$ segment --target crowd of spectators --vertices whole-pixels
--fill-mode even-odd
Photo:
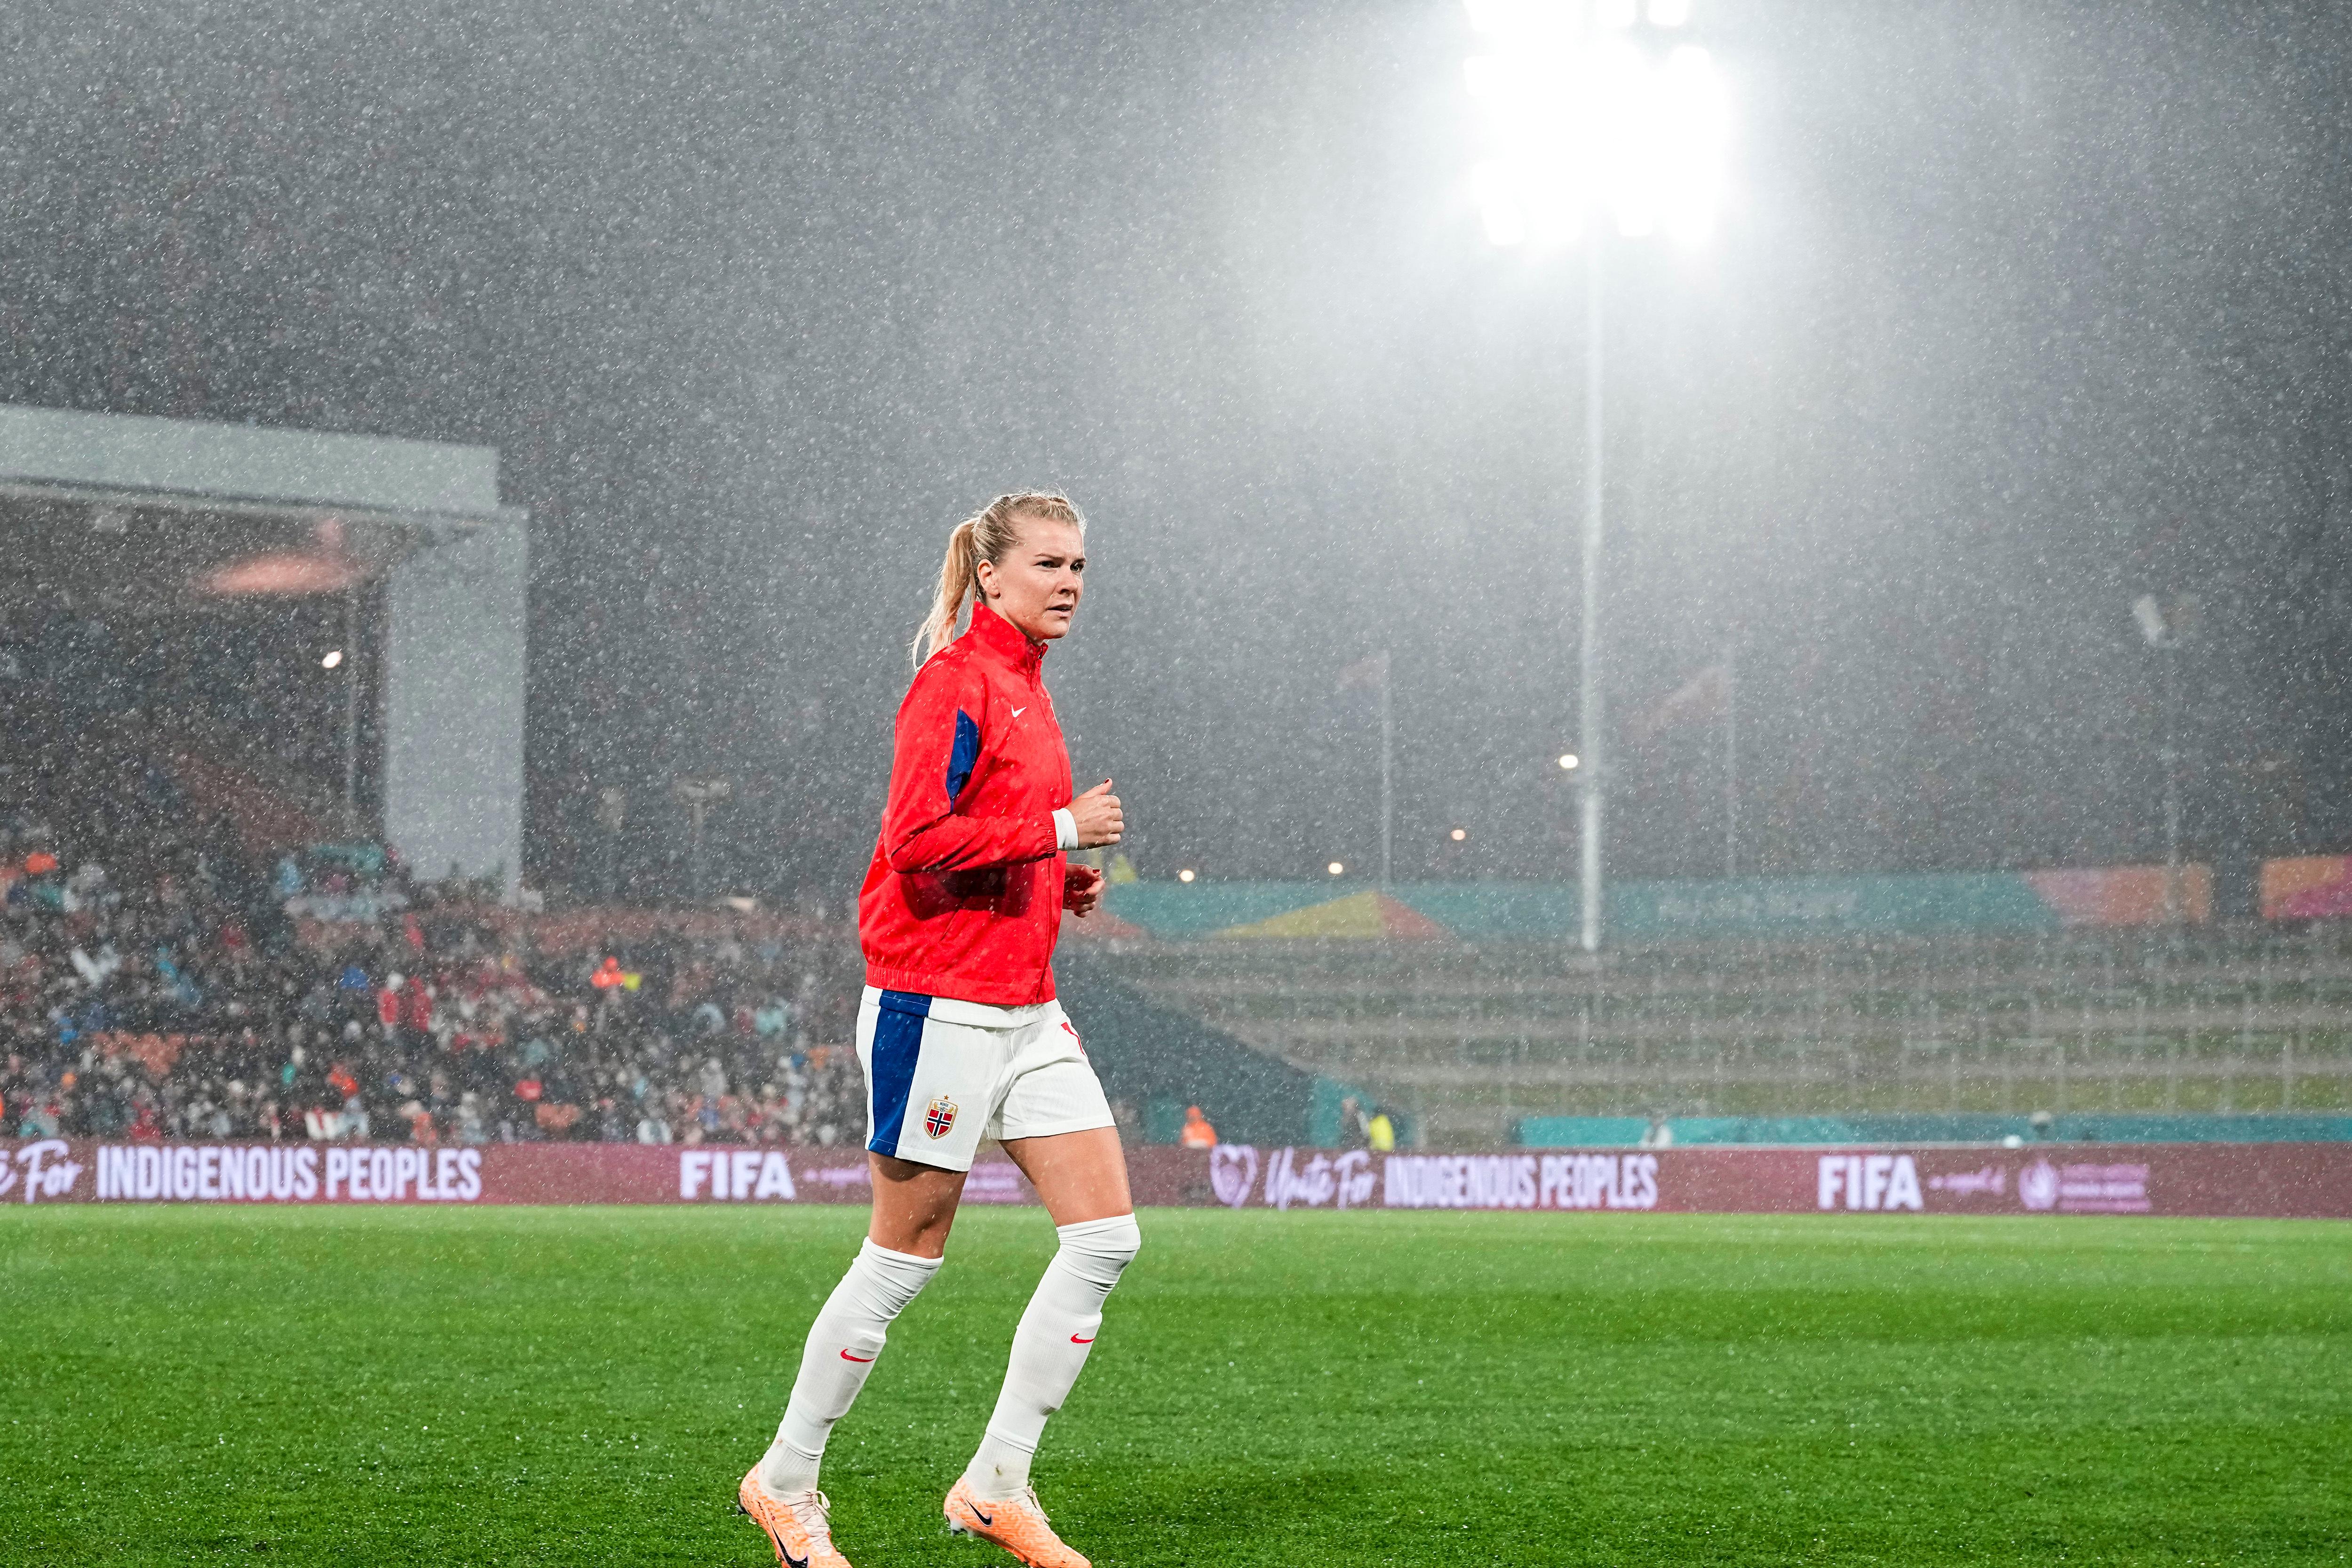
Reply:
[[[604,943],[579,917],[537,923],[480,900],[478,889],[418,886],[372,845],[326,846],[257,861],[223,819],[200,813],[155,769],[115,770],[101,792],[116,808],[61,822],[15,767],[0,766],[0,1128],[22,1137],[452,1142],[586,1141],[835,1144],[862,1135],[862,1079],[850,1046],[857,982],[854,944],[845,931],[745,921],[722,930],[639,927],[627,942]]]

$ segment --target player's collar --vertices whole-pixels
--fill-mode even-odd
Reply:
[[[976,602],[972,610],[971,623],[965,636],[976,639],[979,646],[1016,668],[1033,674],[1040,668],[1047,644],[1033,639],[987,606]]]

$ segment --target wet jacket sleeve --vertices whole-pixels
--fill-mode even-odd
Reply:
[[[985,688],[978,679],[959,679],[943,668],[929,678],[920,672],[898,715],[889,794],[882,822],[881,842],[891,870],[901,873],[946,871],[1034,861],[1056,854],[1058,834],[1050,808],[1028,816],[998,817],[958,815],[954,805],[983,758],[986,744],[979,724],[985,710]]]

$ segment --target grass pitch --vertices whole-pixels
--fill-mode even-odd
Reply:
[[[2310,1223],[1159,1212],[1143,1215],[1146,1239],[1072,1403],[1049,1429],[1037,1479],[1058,1527],[1098,1564],[2338,1563],[2352,1553],[2352,1226]],[[809,1317],[853,1251],[864,1217],[850,1209],[331,1210],[27,1208],[0,1209],[0,1561],[14,1563],[770,1563],[764,1542],[732,1509],[733,1486],[772,1431]],[[945,1269],[903,1321],[827,1460],[838,1540],[860,1568],[1011,1563],[992,1548],[943,1536],[937,1506],[987,1417],[1014,1321],[1053,1240],[1037,1212],[970,1211]]]

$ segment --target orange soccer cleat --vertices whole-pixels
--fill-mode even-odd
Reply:
[[[1091,1568],[1088,1559],[1066,1545],[1052,1529],[1033,1487],[1027,1487],[1014,1499],[984,1502],[974,1499],[965,1479],[960,1479],[944,1500],[943,1510],[950,1532],[974,1536],[1000,1545],[1031,1568]]]
[[[779,1499],[768,1494],[759,1480],[759,1468],[756,1464],[745,1476],[739,1489],[739,1505],[766,1533],[775,1550],[782,1568],[850,1568],[849,1563],[833,1545],[829,1526],[829,1501],[824,1493],[812,1489],[793,1500]]]

